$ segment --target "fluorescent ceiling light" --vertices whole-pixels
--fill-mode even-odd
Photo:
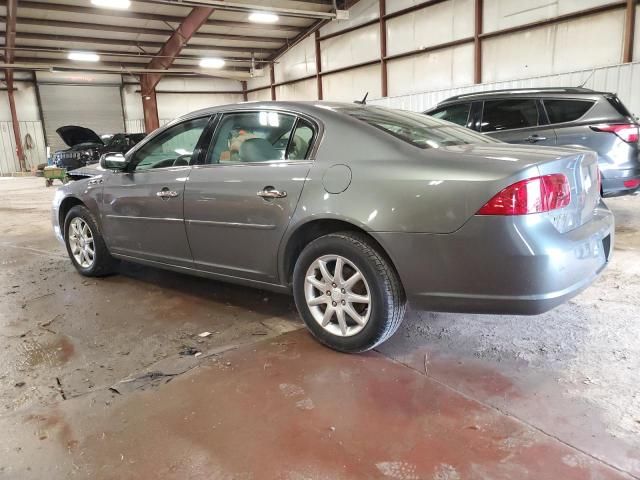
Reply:
[[[223,59],[219,58],[202,58],[199,64],[201,68],[221,68],[225,65],[225,61]]]
[[[272,13],[264,12],[253,12],[248,17],[249,21],[256,23],[276,23],[279,19],[278,15]]]
[[[73,51],[68,54],[68,59],[77,61],[94,62],[98,62],[101,58],[96,53],[88,52],[83,52]]]
[[[128,9],[131,3],[130,0],[91,0],[91,3],[94,5],[105,8],[120,9]]]

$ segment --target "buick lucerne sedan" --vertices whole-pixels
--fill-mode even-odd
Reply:
[[[587,287],[606,266],[613,248],[614,219],[601,199],[596,154],[591,151],[505,144],[445,121],[418,114],[365,105],[317,102],[265,102],[225,106],[191,113],[154,132],[125,155],[101,158],[101,174],[63,186],[54,199],[52,218],[56,235],[64,242],[73,265],[82,275],[97,276],[112,273],[116,260],[125,260],[270,290],[293,293],[300,314],[309,330],[323,344],[343,352],[363,352],[390,338],[404,317],[407,301],[422,309],[436,311],[534,315],[552,309]]]

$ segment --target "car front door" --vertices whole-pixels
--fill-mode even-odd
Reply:
[[[542,105],[536,99],[526,98],[511,98],[507,99],[485,100],[483,110],[480,131],[494,138],[508,143],[536,145],[556,145],[556,139],[555,130],[547,124]]]
[[[105,176],[102,209],[102,224],[108,246],[113,253],[161,263],[183,266],[191,266],[193,262],[186,235],[184,220],[184,190],[191,171],[190,160],[199,153],[199,142],[203,132],[209,121],[209,116],[193,119],[174,125],[145,144],[128,158],[129,165],[125,172],[113,173]]]
[[[270,110],[226,112],[219,120],[207,154],[199,165],[194,166],[185,190],[185,224],[196,268],[220,275],[271,283],[277,283],[277,254],[279,245],[295,209],[310,168],[314,144],[318,136],[318,124],[293,114]]]

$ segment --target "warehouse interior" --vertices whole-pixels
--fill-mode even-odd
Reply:
[[[96,180],[62,176],[46,184],[42,173],[55,165],[55,155],[72,147],[57,131],[70,124],[90,129],[104,141],[116,134],[153,136],[180,117],[202,109],[238,104],[261,107],[278,101],[289,110],[299,101],[323,110],[337,102],[423,113],[448,99],[503,90],[529,92],[571,89],[615,94],[626,107],[635,136],[636,162],[640,162],[638,127],[640,111],[640,0],[0,0],[0,272],[0,478],[317,479],[640,479],[640,391],[636,382],[640,364],[640,183],[624,184],[635,191],[602,199],[615,218],[614,252],[591,286],[554,309],[535,316],[434,311],[409,304],[398,332],[369,352],[353,355],[336,352],[314,341],[288,292],[246,286],[123,261],[114,275],[97,278],[80,276],[69,259],[70,251],[56,239],[53,208],[62,190]],[[331,148],[338,165],[359,149],[358,137]],[[415,256],[416,265],[431,265],[423,259],[441,251],[420,251]],[[397,187],[370,184],[380,198]],[[330,128],[312,137],[321,144],[330,140]],[[569,275],[570,265],[562,265],[557,276]],[[455,211],[438,203],[447,219]],[[379,211],[366,208],[371,224]],[[362,210],[371,197],[361,194]]]

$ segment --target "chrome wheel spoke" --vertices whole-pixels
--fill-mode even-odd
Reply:
[[[332,283],[333,279],[327,267],[327,263],[325,261],[319,260],[318,261],[318,266],[321,274],[324,281],[328,283]]]
[[[353,286],[356,284],[363,278],[361,273],[358,271],[352,275],[349,279],[345,281],[344,286],[344,288],[348,290],[348,291],[352,290]]]
[[[337,311],[336,309],[336,315],[337,317],[340,330],[343,336],[347,336],[347,325],[344,312],[342,309],[338,309]]]
[[[327,302],[327,297],[325,296],[319,296],[308,300],[308,305],[312,306],[316,306],[324,304],[328,303]]]
[[[346,301],[350,303],[367,304],[370,302],[369,295],[361,295],[352,293],[348,293],[346,297]]]
[[[321,323],[322,326],[325,327],[329,324],[334,313],[334,309],[331,307],[327,307],[323,315]]]
[[[315,276],[308,276],[306,279],[310,284],[320,291],[324,293],[326,290],[326,284],[321,281],[316,279]]]
[[[341,256],[336,259],[333,279],[334,283],[341,284],[343,281],[343,272],[344,262]]]
[[[68,233],[69,237],[68,241],[70,250],[73,257],[77,264],[83,268],[90,268],[95,260],[95,248],[93,234],[90,227],[86,221],[78,216],[71,221]]]
[[[350,317],[360,326],[364,326],[366,322],[364,318],[359,314],[356,312],[351,303],[347,303],[344,308],[344,312]]]

